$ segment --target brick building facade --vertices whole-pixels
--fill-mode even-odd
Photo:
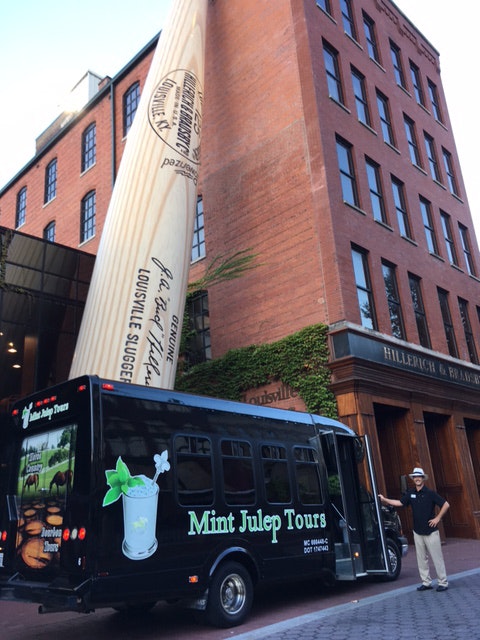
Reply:
[[[480,537],[480,411],[477,400],[480,387],[480,267],[477,244],[442,86],[438,52],[390,0],[278,0],[217,0],[209,5],[201,179],[205,257],[192,263],[192,279],[200,277],[209,257],[249,249],[259,255],[259,266],[238,281],[220,283],[207,292],[212,358],[219,357],[230,349],[274,341],[317,322],[329,324],[332,380],[340,419],[371,438],[382,491],[398,494],[399,478],[419,462],[427,469],[432,483],[453,505],[445,521],[445,535]],[[129,92],[142,88],[155,45],[154,39],[114,79],[105,78],[86,107],[49,138],[47,132],[35,157],[0,192],[0,224],[41,237],[54,221],[55,241],[95,254],[125,138],[124,122],[136,100]],[[56,159],[56,195],[45,203],[46,168]],[[95,161],[84,171],[81,163],[93,141],[85,135],[90,125],[95,124]],[[26,205],[22,210],[20,192],[26,187]]]

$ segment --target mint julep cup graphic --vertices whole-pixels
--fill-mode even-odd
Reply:
[[[122,548],[124,555],[131,559],[142,559],[151,556],[155,551],[158,544],[155,534],[159,488],[157,484],[153,484],[146,476],[135,476],[142,479],[145,484],[127,488],[127,493],[122,494],[124,526],[124,537]]]
[[[117,460],[116,469],[106,471],[107,484],[111,486],[104,498],[103,506],[107,506],[118,500],[122,496],[123,509],[124,537],[122,545],[122,553],[131,560],[141,560],[149,557],[157,550],[156,528],[159,488],[156,482],[159,474],[169,470],[168,452],[164,450],[163,454],[155,454],[154,461],[156,470],[155,477],[151,479],[144,475],[131,476],[129,469],[120,456]]]

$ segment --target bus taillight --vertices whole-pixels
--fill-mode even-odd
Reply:
[[[71,530],[67,528],[63,530],[62,538],[65,542],[69,540],[75,541],[77,539],[81,541],[85,540],[86,536],[86,527],[75,527]]]
[[[7,531],[5,530],[6,531],[1,531],[0,536],[1,542],[6,542],[7,538]]]
[[[102,383],[102,389],[108,391],[113,391],[115,388],[113,384],[109,383]]]
[[[50,396],[36,401],[35,403],[35,407],[38,408],[43,406],[54,402],[57,400],[57,396]]]

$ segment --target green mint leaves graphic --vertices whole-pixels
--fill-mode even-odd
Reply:
[[[105,473],[107,483],[110,487],[104,498],[102,506],[107,506],[118,500],[122,494],[127,494],[129,488],[136,486],[144,486],[145,484],[141,478],[137,477],[132,477],[127,466],[123,461],[121,457],[118,457],[115,470],[106,470]]]

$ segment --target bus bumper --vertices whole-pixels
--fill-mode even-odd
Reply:
[[[70,588],[60,587],[50,583],[37,582],[24,580],[18,574],[11,577],[0,581],[0,600],[34,603],[39,603],[39,613],[61,612],[70,611],[81,613],[88,613],[95,610],[88,604],[89,581],[75,588]]]
[[[407,555],[409,546],[407,538],[403,536],[398,536],[398,541],[400,545],[402,557],[404,557]]]

